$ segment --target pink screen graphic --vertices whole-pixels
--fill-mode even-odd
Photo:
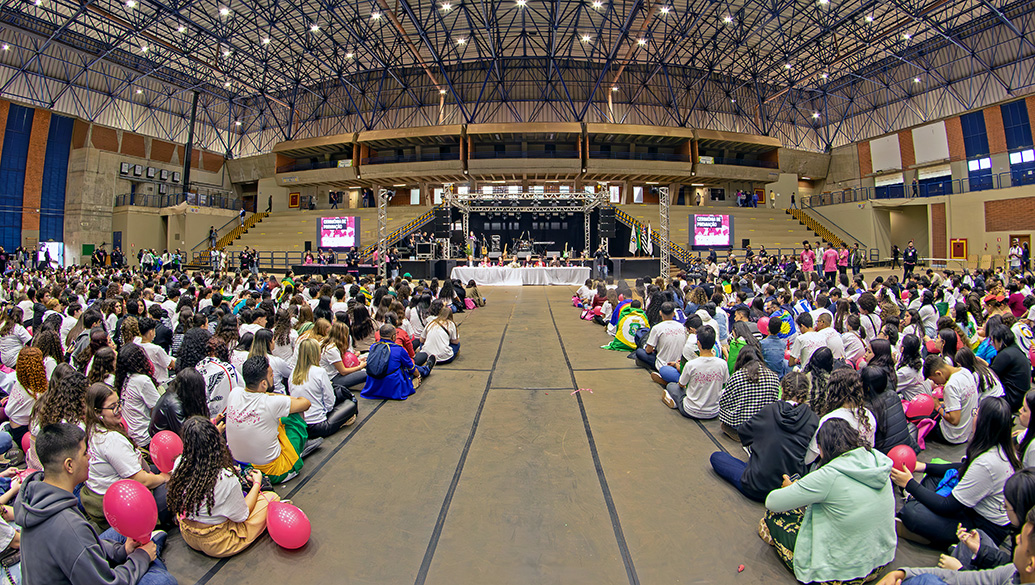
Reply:
[[[726,215],[694,215],[694,246],[713,246],[717,247],[726,246],[730,246],[731,242],[730,216]]]
[[[335,248],[348,248],[356,246],[356,237],[357,223],[355,217],[326,217],[321,219],[320,226],[320,247]]]

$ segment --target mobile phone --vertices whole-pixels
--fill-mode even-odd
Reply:
[[[796,473],[792,475],[789,478],[791,482],[795,482],[801,479],[801,478],[800,474]]]

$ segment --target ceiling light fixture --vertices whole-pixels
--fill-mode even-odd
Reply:
[[[731,98],[731,103],[736,103],[737,100],[735,98]]]
[[[439,95],[444,95],[448,92],[444,89],[440,89],[439,93],[441,94]]]
[[[466,44],[467,41],[466,38],[459,38],[456,40],[456,44],[458,45],[462,45]]]
[[[379,20],[381,17],[381,13],[379,12],[372,12],[371,14],[371,18],[374,20]]]
[[[637,45],[641,46],[645,46],[647,44],[647,40],[643,38],[637,40]]]
[[[147,45],[143,45],[139,48],[142,53],[146,53],[148,51],[149,47]]]
[[[819,112],[814,112],[812,115],[813,120],[814,119],[818,119],[820,117],[820,113]]]
[[[264,45],[268,45],[271,41],[272,40],[268,37],[264,37],[262,40],[262,44]]]
[[[905,40],[910,40],[911,36],[909,33],[904,33],[901,37]]]
[[[310,28],[310,32],[314,32],[314,33],[319,31],[319,25],[315,23],[313,23]]]
[[[138,94],[138,95],[143,93],[143,90],[138,88],[137,90],[136,88],[136,94]]]
[[[223,55],[225,57],[230,57],[231,53],[232,52],[228,49],[226,50],[224,50]]]
[[[599,0],[594,0],[592,4],[593,8],[598,9],[602,7],[603,3]]]
[[[872,15],[868,15],[865,17],[865,21],[871,23],[874,21],[874,17]]]
[[[617,86],[613,86],[611,89],[612,92],[616,92],[619,91],[619,87]]]
[[[227,7],[223,7],[219,9],[219,14],[224,17],[229,15],[230,11],[231,10]]]
[[[518,7],[522,7],[526,6],[527,2],[527,0],[516,0],[516,4]]]
[[[919,77],[915,77],[913,80],[914,83],[917,84],[921,81]]]
[[[731,24],[733,22],[733,18],[730,16],[728,15],[723,17],[723,22],[727,24]]]
[[[441,5],[442,10],[447,11],[451,10],[452,6],[451,7],[451,3],[447,2]]]
[[[791,63],[785,63],[784,67],[786,68],[784,69],[790,70],[792,67]]]
[[[581,40],[585,43],[589,42],[591,39],[590,35],[587,34],[582,36]]]
[[[132,9],[136,6],[137,2],[134,0],[127,0],[126,5],[127,7]]]
[[[3,51],[8,51],[9,49],[9,45],[5,43],[0,48],[2,48]]]
[[[241,121],[237,120],[239,121],[235,121],[235,125],[239,127],[240,126],[242,125]]]
[[[231,87],[231,83],[230,81],[226,81],[223,86],[228,88]]]
[[[820,75],[822,79],[828,79],[829,75],[829,74],[825,72]]]
[[[181,25],[177,27],[177,32],[182,33],[183,33],[186,31],[186,27],[183,25]]]
[[[665,15],[669,14],[671,11],[671,7],[667,6],[663,6],[660,8],[660,12]]]
[[[347,52],[346,54],[346,58],[348,59],[352,59],[354,57],[354,53],[350,52]]]

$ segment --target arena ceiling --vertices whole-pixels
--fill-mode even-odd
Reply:
[[[201,92],[197,143],[232,157],[264,153],[283,140],[384,128],[491,122],[607,122],[684,126],[770,135],[791,147],[818,151],[1029,93],[1035,84],[1035,3],[1031,0],[678,0],[666,3],[643,0],[437,0],[2,0],[0,10],[0,96],[113,126],[183,143],[193,91]]]

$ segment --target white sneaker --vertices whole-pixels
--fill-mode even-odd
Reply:
[[[677,406],[673,398],[669,395],[667,391],[663,393],[661,400],[667,406],[672,409],[676,409]]]

